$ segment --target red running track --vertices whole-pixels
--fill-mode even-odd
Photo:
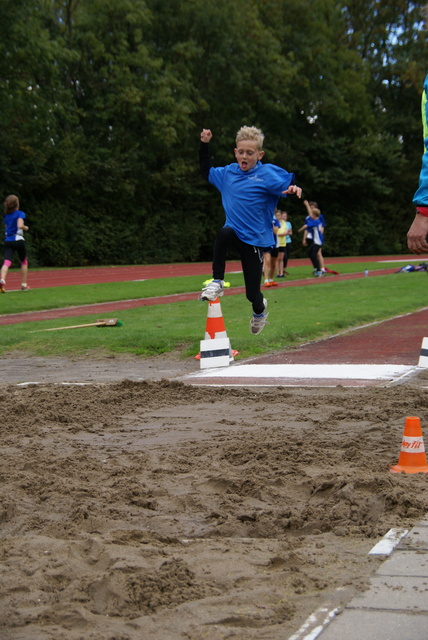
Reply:
[[[30,273],[29,280],[33,289],[61,286],[145,280],[159,278],[198,275],[204,276],[210,273],[212,263],[186,263],[184,264],[175,264],[140,266],[102,267],[36,271]],[[104,313],[146,306],[192,300],[196,299],[198,292],[166,296],[127,300],[89,305],[15,314],[0,315],[0,326],[35,321]],[[278,287],[310,286],[332,281],[355,279],[364,276],[363,272],[343,275],[329,275],[325,278],[314,278],[303,280],[278,282]],[[402,260],[404,262],[415,260],[414,256],[375,256],[370,257],[338,258],[328,258],[329,267],[351,262],[382,262]],[[19,270],[10,272],[7,282],[8,289],[20,289]],[[240,272],[242,267],[239,261],[229,261],[227,265],[227,273]],[[311,268],[310,262],[306,259],[289,260],[289,266],[306,265]],[[384,275],[397,271],[395,267],[373,271],[372,275]],[[229,295],[244,293],[244,287],[235,287],[229,290]]]
[[[416,313],[402,316],[364,327],[293,349],[259,357],[253,360],[253,364],[301,364],[324,363],[326,367],[330,364],[387,363],[394,364],[417,365],[423,337],[427,336],[428,308]],[[107,267],[53,271],[33,272],[31,282],[34,287],[47,287],[104,282],[113,282],[187,275],[207,275],[210,271],[210,263],[194,263],[196,264],[125,267]],[[0,316],[0,325],[47,319],[113,312],[122,309],[194,299],[198,296],[197,292],[188,294],[117,302],[22,314]],[[364,277],[363,273],[351,274],[280,283],[279,287],[310,285],[321,285],[326,282]],[[380,258],[354,258],[353,262],[378,262],[390,260],[415,261],[415,256],[389,256]],[[349,386],[370,386],[383,384],[375,380],[338,380],[334,383]],[[334,380],[312,380],[312,386],[331,386]],[[241,271],[240,262],[228,262],[228,272]],[[235,385],[238,380],[216,379],[212,384]],[[329,259],[329,267],[350,261],[346,258]],[[396,271],[396,267],[378,270],[372,273],[378,275]],[[305,263],[310,268],[309,261],[289,261],[290,266]],[[235,287],[228,294],[242,293],[244,287]],[[288,385],[302,385],[302,380],[287,380]],[[251,384],[266,384],[266,380],[251,379]],[[274,385],[285,384],[280,379]],[[199,383],[206,384],[210,382],[206,379]]]
[[[50,287],[117,282],[134,281],[161,278],[183,276],[206,275],[211,273],[211,263],[181,263],[174,264],[95,267],[32,271],[30,268],[28,280],[31,287],[36,289]],[[355,263],[368,262],[384,262],[389,260],[416,261],[414,254],[404,256],[380,256],[328,258],[329,267],[351,262]],[[20,289],[20,274],[19,269],[14,269],[9,272],[7,280],[7,288],[11,290]],[[288,263],[289,267],[307,265],[309,270],[313,269],[308,259],[290,259]],[[227,272],[229,273],[243,270],[239,261],[228,261],[227,266]],[[421,257],[416,259],[422,261]]]

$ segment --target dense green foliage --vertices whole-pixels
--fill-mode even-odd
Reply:
[[[165,262],[210,259],[214,233],[224,220],[218,193],[201,180],[196,159],[200,128],[212,128],[214,164],[232,162],[235,131],[243,124],[259,125],[266,133],[266,159],[293,171],[307,198],[317,200],[329,223],[325,255],[376,254],[405,251],[405,234],[414,213],[411,201],[418,179],[422,149],[420,103],[428,47],[422,12],[425,2],[362,0],[124,0],[1,0],[0,13],[3,35],[0,44],[0,182],[3,194],[18,193],[30,227],[27,239],[32,266]],[[297,229],[306,214],[303,205],[293,198],[282,201]],[[301,253],[298,241],[293,244],[295,256]]]

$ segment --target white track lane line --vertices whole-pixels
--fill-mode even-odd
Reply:
[[[391,380],[409,373],[416,368],[411,366],[393,364],[389,365],[369,364],[259,364],[242,364],[236,363],[228,367],[207,369],[187,375],[186,378],[244,378],[309,379],[350,379],[373,380]]]
[[[378,555],[387,556],[391,554],[394,549],[398,544],[404,536],[406,536],[409,530],[400,528],[394,528],[389,530],[381,540],[369,551],[369,555]]]

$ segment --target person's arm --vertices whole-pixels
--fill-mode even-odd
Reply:
[[[295,195],[299,198],[301,198],[302,192],[302,188],[301,188],[296,185],[290,185],[286,190],[281,193],[284,195]]]
[[[29,227],[24,224],[24,219],[22,218],[18,218],[17,223],[17,225],[18,229],[22,229],[24,231],[28,231]]]
[[[309,202],[306,198],[303,202],[304,206],[305,205],[308,215],[310,215],[311,211],[311,206],[310,208]]]
[[[277,220],[275,220],[273,227],[273,231],[276,236],[281,237],[279,236],[283,236],[286,234],[281,230],[282,228],[280,222]]]
[[[411,226],[407,234],[407,243],[408,247],[413,253],[418,254],[428,253],[428,244],[427,240],[428,230],[428,207],[419,207]]]
[[[207,180],[209,176],[209,172],[211,168],[211,159],[210,154],[209,143],[212,138],[212,134],[211,130],[207,129],[203,129],[200,135],[199,158],[200,172],[203,178]]]
[[[428,253],[428,247],[427,237],[428,231],[428,147],[427,143],[428,119],[428,103],[427,99],[428,93],[428,73],[425,79],[423,89],[421,105],[424,145],[424,151],[419,178],[419,186],[413,198],[413,203],[416,207],[416,214],[407,234],[407,244],[409,249],[415,254]]]
[[[299,229],[298,228],[298,233],[299,233],[307,229],[307,225],[306,224],[304,225]]]

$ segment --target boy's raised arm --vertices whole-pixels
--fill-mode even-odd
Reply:
[[[212,138],[212,134],[211,130],[207,129],[203,129],[200,136],[201,142],[208,143],[209,143]]]
[[[207,129],[203,129],[200,135],[199,156],[199,160],[200,172],[203,178],[207,180],[209,176],[209,172],[211,168],[211,161],[209,149],[208,144],[212,138],[212,134],[211,130]]]

